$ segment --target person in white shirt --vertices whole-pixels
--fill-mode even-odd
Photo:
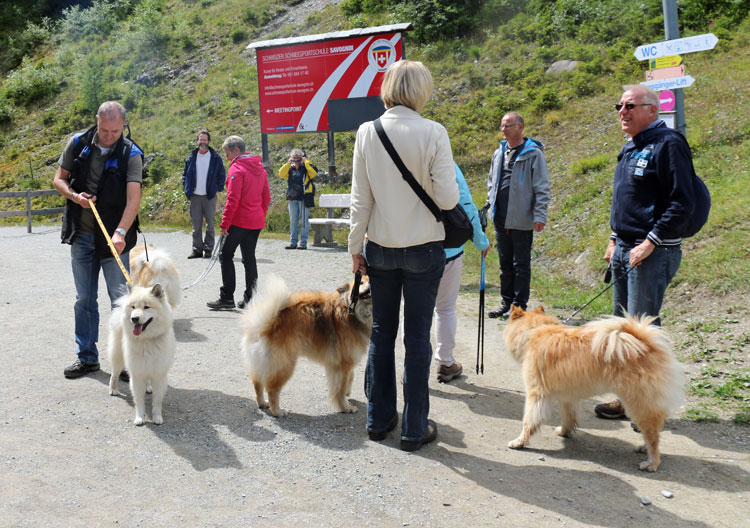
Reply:
[[[192,151],[185,163],[185,167],[182,178],[185,194],[190,202],[190,214],[192,226],[192,251],[188,258],[210,258],[215,244],[214,221],[217,200],[216,193],[224,189],[226,175],[221,156],[213,149],[209,147],[210,135],[208,131],[202,129],[197,136],[197,148]],[[205,220],[205,238],[202,232]]]

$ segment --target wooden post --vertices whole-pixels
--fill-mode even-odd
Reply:
[[[31,193],[30,189],[27,189],[26,194],[26,204],[27,226],[27,233],[32,233],[31,208]]]

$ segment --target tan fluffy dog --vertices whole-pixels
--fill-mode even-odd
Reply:
[[[627,414],[642,431],[646,443],[637,452],[648,452],[648,459],[639,465],[642,470],[655,471],[660,463],[659,446],[659,434],[667,416],[683,401],[682,378],[679,365],[674,358],[669,340],[661,329],[649,324],[656,318],[643,316],[639,319],[632,317],[607,317],[576,328],[563,326],[557,318],[547,315],[541,306],[531,313],[514,306],[504,333],[505,347],[513,357],[522,364],[526,395],[522,432],[519,437],[508,444],[510,448],[521,448],[528,444],[530,436],[539,428],[555,400],[559,402],[562,414],[562,426],[557,428],[557,434],[567,437],[577,425],[576,404],[582,399],[595,395],[612,392],[621,398]]]
[[[290,292],[281,277],[272,275],[263,281],[259,290],[255,292],[243,316],[244,335],[242,345],[244,360],[254,387],[259,408],[269,408],[273,416],[284,416],[288,413],[279,406],[280,391],[293,374],[298,357],[302,355],[325,366],[329,389],[329,394],[337,410],[346,413],[356,412],[357,408],[348,403],[355,367],[367,352],[372,324],[372,304],[369,292],[369,283],[365,276],[359,289],[359,299],[353,314],[348,311],[351,283],[338,288],[337,293],[312,291]],[[268,393],[268,403],[265,399],[264,390]]]
[[[147,287],[156,284],[160,284],[166,292],[169,304],[173,309],[180,301],[180,284],[179,273],[166,251],[149,245],[147,253],[144,245],[140,245],[130,250],[129,262],[131,278],[135,285]]]

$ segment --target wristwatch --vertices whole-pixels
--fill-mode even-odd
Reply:
[[[122,235],[123,237],[126,236],[127,232],[124,228],[119,227],[114,231]]]

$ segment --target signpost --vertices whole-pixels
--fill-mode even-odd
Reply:
[[[681,77],[669,78],[657,80],[643,82],[640,84],[648,86],[657,91],[664,90],[668,90],[685,88],[691,86],[695,80],[691,75],[686,75]]]
[[[674,55],[704,51],[713,49],[718,41],[718,38],[712,33],[678,39],[665,41],[639,46],[634,53],[635,57],[639,60],[647,60]]]
[[[649,67],[652,69],[656,69],[670,67],[680,65],[682,61],[682,57],[679,55],[669,55],[671,56],[662,57],[649,60]]]
[[[664,90],[659,93],[660,111],[667,112],[673,111],[675,107],[675,97],[674,93],[670,90]]]
[[[656,69],[646,70],[646,80],[649,81],[679,77],[685,76],[685,65],[680,65],[678,66],[668,67],[664,67]]]

